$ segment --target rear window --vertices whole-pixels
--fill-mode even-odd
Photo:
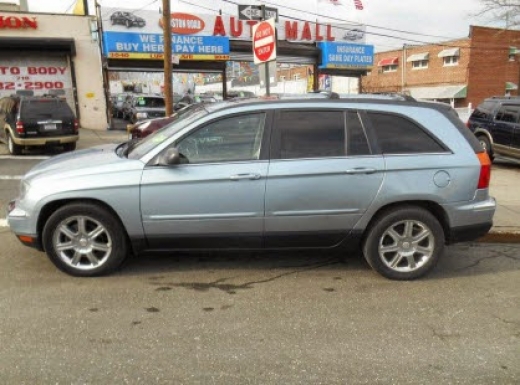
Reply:
[[[165,104],[164,99],[160,98],[140,97],[138,98],[137,99],[136,106],[140,107],[159,108],[164,108]]]
[[[476,118],[487,119],[489,115],[490,116],[493,111],[495,106],[496,106],[496,102],[488,101],[484,101],[486,102],[481,103],[474,111],[471,116],[472,118]]]
[[[50,99],[38,100],[22,102],[20,114],[21,119],[55,119],[74,118],[74,115],[71,109],[67,103],[63,101],[58,101]]]

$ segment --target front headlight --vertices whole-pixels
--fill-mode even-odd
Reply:
[[[144,119],[148,118],[148,114],[145,112],[138,112],[140,113],[136,113],[136,117],[138,120],[143,119]]]

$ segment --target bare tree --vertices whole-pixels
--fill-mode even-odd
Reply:
[[[505,23],[505,28],[520,28],[520,0],[480,0],[482,7],[481,11],[477,13],[477,16],[484,16],[489,17],[492,21]]]

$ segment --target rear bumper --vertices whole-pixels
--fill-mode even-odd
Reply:
[[[79,135],[69,135],[67,136],[50,137],[30,138],[21,138],[13,137],[13,141],[16,145],[27,146],[43,146],[49,144],[55,144],[55,145],[75,142],[79,140]]]
[[[478,239],[482,237],[488,233],[492,226],[492,222],[480,224],[473,225],[463,226],[450,229],[450,232],[446,241],[447,244],[451,244],[460,242],[464,242],[473,241]]]

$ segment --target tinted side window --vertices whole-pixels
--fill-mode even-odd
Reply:
[[[347,153],[349,156],[360,155],[368,155],[371,153],[365,133],[361,121],[357,112],[351,111],[347,113],[347,132],[348,136],[347,143]]]
[[[401,116],[391,114],[379,113],[368,113],[373,128],[376,134],[379,146],[383,154],[431,153],[445,152],[445,149],[432,137],[428,134],[418,125],[412,121]]]
[[[306,158],[329,157],[341,156],[345,156],[345,134],[344,115],[342,111],[284,111],[280,113],[280,117],[277,124],[281,131],[281,159]]]
[[[495,120],[503,122],[514,123],[518,122],[518,119],[520,108],[516,106],[506,105],[502,105],[497,113]]]

